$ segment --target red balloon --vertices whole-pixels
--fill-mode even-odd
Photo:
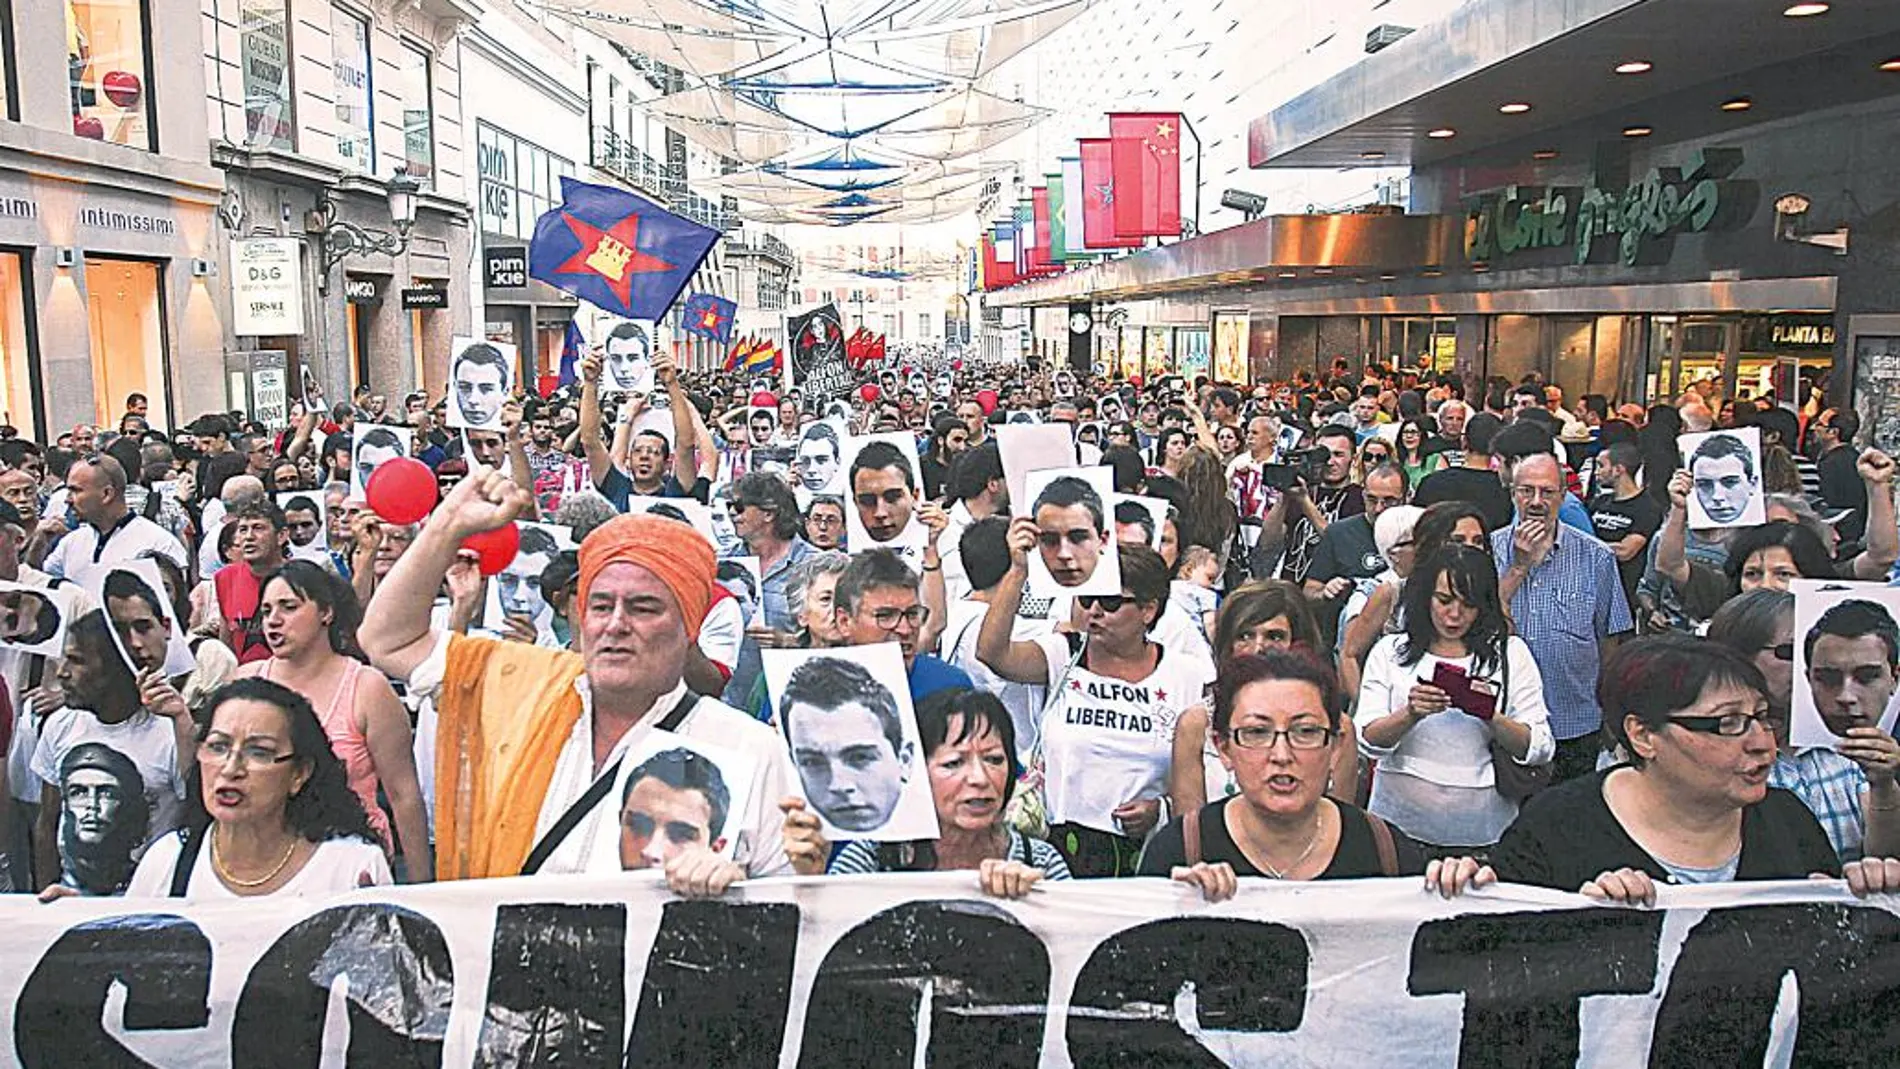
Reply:
[[[775,395],[768,391],[758,391],[753,394],[749,403],[754,407],[762,407],[769,408],[778,406],[778,400]]]
[[[113,71],[104,75],[100,83],[102,91],[113,104],[123,109],[129,109],[135,106],[142,96],[142,83],[136,75],[125,71]]]
[[[984,412],[986,416],[994,413],[999,402],[999,398],[995,390],[983,389],[976,392],[975,399]]]
[[[411,524],[419,522],[432,510],[438,500],[438,487],[434,474],[425,464],[412,458],[397,457],[378,466],[365,484],[365,494],[369,508],[384,520],[396,524]]]
[[[103,140],[105,136],[105,129],[102,121],[96,117],[76,115],[73,118],[73,130],[76,135],[85,138],[96,140]]]
[[[878,385],[874,383],[865,383],[860,388],[859,393],[862,401],[867,404],[875,404],[881,395],[881,391]]]
[[[963,370],[964,366],[964,362],[960,359],[952,360],[951,366],[953,371],[959,372]]]
[[[520,541],[520,532],[517,524],[510,522],[502,527],[470,536],[462,543],[462,548],[477,553],[480,559],[479,570],[483,576],[494,576],[504,570],[517,557]]]

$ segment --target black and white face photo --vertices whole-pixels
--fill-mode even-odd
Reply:
[[[903,655],[895,642],[825,650],[765,650],[762,657],[773,708],[805,798],[822,822],[828,838],[900,841],[937,836],[937,820],[908,691],[903,685]]]
[[[409,456],[411,429],[398,426],[359,424],[355,427],[351,468],[351,499],[360,501],[365,500],[367,482],[375,470],[392,459]]]
[[[515,346],[456,337],[450,368],[449,426],[475,430],[502,430],[502,406],[511,396],[514,384]]]
[[[603,388],[613,392],[646,394],[652,391],[655,377],[651,361],[653,330],[650,324],[634,321],[621,321],[608,332],[603,342]]]
[[[1750,427],[1681,436],[1684,468],[1692,478],[1689,515],[1691,529],[1708,529],[1758,525],[1765,521],[1765,503],[1761,477],[1762,465],[1759,428]]]

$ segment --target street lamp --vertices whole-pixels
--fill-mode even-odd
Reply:
[[[319,192],[315,208],[307,222],[307,230],[321,234],[323,246],[322,266],[318,278],[320,290],[327,290],[329,275],[336,265],[349,256],[379,254],[395,257],[406,249],[416,213],[416,196],[422,185],[408,174],[406,167],[398,167],[387,183],[387,205],[394,232],[372,229],[336,217],[336,207],[327,189]]]

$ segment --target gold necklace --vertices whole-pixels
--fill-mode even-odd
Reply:
[[[214,869],[221,879],[228,884],[247,889],[262,886],[269,883],[280,875],[293,857],[297,846],[297,840],[292,838],[282,858],[267,874],[254,880],[241,879],[232,873],[224,864],[221,858],[218,845],[218,829],[214,824],[210,838],[210,852]]]
[[[1283,870],[1276,867],[1263,856],[1261,863],[1267,874],[1274,879],[1286,879],[1286,874],[1295,870],[1309,858],[1316,847],[1323,830],[1324,806],[1316,807],[1315,828],[1304,851],[1296,859]]]

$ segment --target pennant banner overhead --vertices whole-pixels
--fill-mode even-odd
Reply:
[[[982,897],[972,871],[746,881],[718,900],[682,901],[651,871],[381,887],[328,898],[169,899],[73,898],[48,906],[17,894],[0,903],[0,1041],[18,1066],[522,1066],[837,1067],[1300,1066],[1408,1069],[1447,1067],[1889,1067],[1900,1063],[1895,897],[1851,898],[1839,882],[1727,883],[1662,890],[1655,909],[1608,908],[1572,894],[1508,885],[1448,903],[1423,891],[1417,878],[1300,884],[1246,878],[1233,900],[1210,907],[1191,889],[1159,879],[1046,881],[1018,901]]]
[[[1139,248],[1144,242],[1140,236],[1125,236],[1118,234],[1115,224],[1115,208],[1121,192],[1117,182],[1113,161],[1112,142],[1108,139],[1084,139],[1079,141],[1081,182],[1084,196],[1083,219],[1084,245],[1090,249]]]
[[[529,274],[618,316],[656,321],[664,316],[720,236],[717,231],[671,213],[645,199],[625,191],[563,177],[561,205],[539,216],[530,248]]]
[[[1117,113],[1109,115],[1113,173],[1117,195],[1114,205],[1115,232],[1122,237],[1177,236],[1181,233],[1180,172],[1181,115],[1172,113]]]
[[[683,327],[687,332],[716,341],[723,345],[727,343],[731,335],[737,310],[736,302],[714,294],[700,292],[692,294],[687,300],[684,308]]]

